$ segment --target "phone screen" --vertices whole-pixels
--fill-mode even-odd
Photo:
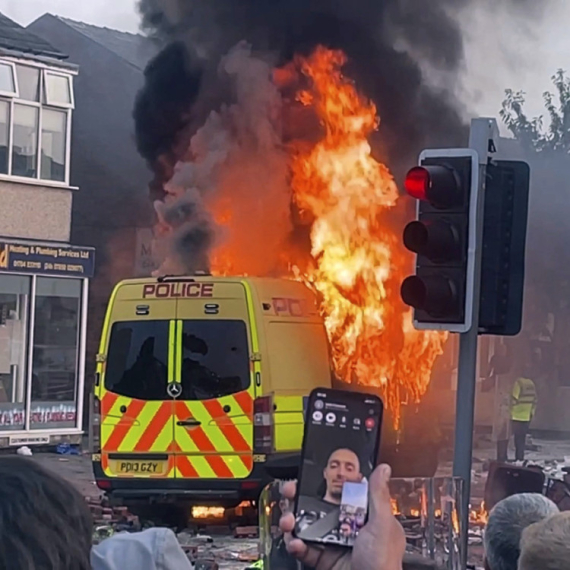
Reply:
[[[376,396],[358,393],[316,388],[311,394],[307,406],[301,466],[295,508],[296,523],[295,536],[309,542],[328,543],[351,546],[367,519],[368,509],[368,479],[377,462],[383,408],[382,401]]]

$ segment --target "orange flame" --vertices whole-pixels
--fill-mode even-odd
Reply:
[[[416,331],[413,327],[411,311],[401,301],[399,291],[401,283],[412,267],[412,257],[401,245],[401,228],[399,224],[398,189],[388,168],[373,157],[369,137],[380,126],[375,105],[363,97],[341,71],[346,59],[342,52],[319,47],[307,58],[299,57],[282,69],[275,70],[272,81],[281,88],[296,91],[296,101],[317,116],[323,135],[317,140],[297,140],[289,146],[292,196],[302,219],[311,221],[311,259],[309,265],[300,252],[284,251],[275,254],[276,267],[289,267],[289,277],[301,280],[316,292],[332,348],[334,365],[338,376],[345,382],[379,388],[398,428],[401,404],[405,402],[418,402],[427,389],[434,360],[443,352],[446,333]],[[217,274],[243,274],[248,264],[237,255],[246,257],[253,253],[237,251],[227,246],[216,247],[211,260],[212,271]],[[216,222],[223,226],[233,224],[232,200],[215,199],[211,204]]]
[[[397,499],[393,498],[390,499],[391,507],[392,511],[394,515],[398,515],[401,514],[398,503]]]
[[[338,374],[346,382],[379,387],[383,393],[387,407],[392,410],[397,425],[402,401],[418,401],[428,388],[433,362],[442,351],[446,333],[416,331],[413,327],[411,313],[400,300],[399,286],[411,267],[411,259],[400,243],[400,230],[389,217],[399,199],[397,187],[388,168],[374,158],[368,138],[379,125],[375,105],[361,96],[353,84],[340,72],[346,60],[342,52],[330,50],[320,47],[308,58],[298,58],[295,63],[311,86],[298,93],[298,100],[305,105],[310,105],[318,116],[324,132],[322,139],[310,149],[298,144],[292,162],[292,186],[295,200],[301,211],[308,211],[314,218],[311,233],[313,264],[302,278],[320,294],[322,312],[333,350],[334,363]]]
[[[224,507],[206,506],[193,506],[191,512],[192,518],[196,519],[217,518],[223,518],[225,511]]]
[[[486,525],[488,521],[488,513],[485,506],[485,502],[483,501],[480,506],[478,510],[473,508],[470,512],[470,522],[482,525]]]
[[[453,528],[456,534],[460,534],[460,523],[458,513],[456,509],[453,509],[451,513],[451,520]]]

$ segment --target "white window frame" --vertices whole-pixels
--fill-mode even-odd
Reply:
[[[39,174],[38,167],[40,163],[41,151],[40,153],[41,139],[41,124],[42,120],[41,105],[36,102],[23,102],[26,100],[13,99],[11,103],[11,113],[10,138],[9,145],[10,145],[8,162],[9,164],[8,176],[15,179],[30,180],[39,180]],[[36,152],[36,178],[15,175],[9,174],[12,172],[13,162],[13,141],[14,119],[14,112],[16,104],[24,108],[25,106],[34,108],[38,110],[37,118],[38,120],[36,134],[37,140],[38,142]]]
[[[12,75],[15,91],[13,92],[6,91],[0,90],[0,96],[6,97],[10,97],[19,98],[19,89],[18,80],[16,72],[16,67],[15,63],[4,59],[0,59],[0,64],[10,67],[12,71]]]
[[[48,69],[43,69],[43,90],[42,94],[45,95],[45,104],[42,100],[42,104],[48,107],[54,107],[63,108],[74,109],[73,77],[70,75],[53,71]],[[70,96],[70,103],[54,102],[49,101],[48,96],[47,82],[49,76],[62,77],[68,80],[68,84]]]
[[[72,112],[75,107],[74,88],[73,78],[78,73],[72,70],[68,72],[60,71],[38,62],[10,57],[0,57],[0,63],[11,67],[13,75],[16,94],[0,91],[0,100],[8,102],[10,112],[8,133],[9,137],[8,144],[8,174],[0,174],[0,180],[16,181],[35,185],[70,188],[71,134]],[[14,104],[38,108],[39,112],[37,136],[37,147],[36,178],[12,175],[13,161],[14,115]],[[42,122],[43,108],[66,113],[65,154],[65,167],[64,180],[53,180],[41,178],[41,168]],[[39,94],[39,101],[30,101],[19,98],[19,88],[16,64],[40,69]],[[48,75],[61,76],[67,78],[69,84],[71,104],[62,103],[48,104],[46,84]]]
[[[71,107],[65,108],[61,108],[45,105],[40,105],[40,109],[38,125],[38,176],[37,180],[52,183],[68,184],[70,179],[70,165],[71,147],[70,143],[71,131],[71,121],[72,111]],[[41,159],[43,123],[43,111],[44,109],[58,112],[66,115],[65,138],[65,167],[64,180],[62,181],[41,178]]]

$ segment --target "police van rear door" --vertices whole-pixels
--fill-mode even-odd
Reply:
[[[251,328],[245,284],[236,280],[223,281],[200,278],[179,287],[177,306],[177,362],[176,381],[180,381],[180,395],[176,397],[174,405],[175,472],[177,478],[242,479],[249,475],[253,466],[253,400],[255,395],[251,359]]]
[[[144,284],[136,281],[123,283],[117,288],[110,303],[111,307],[105,325],[101,351],[105,361],[100,366],[101,436],[101,461],[105,475],[112,477],[156,478],[174,478],[174,456],[172,451],[174,400],[167,391],[175,373],[176,299],[156,296],[156,284]]]

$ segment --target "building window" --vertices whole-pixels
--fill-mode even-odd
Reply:
[[[40,68],[36,66],[0,60],[0,174],[31,179],[64,183],[69,183],[68,164],[70,139],[69,134],[71,117],[74,101],[71,75]]]
[[[67,126],[67,113],[44,108],[42,115],[41,166],[41,178],[49,180],[65,181],[65,158]]]
[[[81,314],[81,300],[82,284],[80,279],[64,279],[45,277],[38,277],[36,286],[33,357],[30,425],[32,429],[43,429],[49,427],[74,427],[76,422],[76,380],[78,368],[79,327]]]
[[[31,287],[31,278],[26,276],[6,275],[0,275],[0,431],[25,429],[26,384],[27,372],[27,349],[28,311]]]
[[[9,141],[10,113],[10,104],[6,101],[0,100],[0,174],[8,174]]]
[[[15,69],[14,64],[7,62],[0,62],[0,94],[10,96],[10,97],[17,96],[18,93],[16,88],[15,73]]]
[[[19,176],[33,178],[37,178],[37,147],[38,133],[39,109],[35,107],[31,107],[18,104],[14,104],[14,120],[12,154],[12,174]]]
[[[19,98],[29,101],[39,102],[40,74],[40,69],[21,65],[16,65],[16,69],[18,81],[19,94]]]
[[[67,107],[72,105],[72,94],[70,81],[70,77],[46,71],[44,76],[45,78],[45,98],[44,102],[48,105]]]

